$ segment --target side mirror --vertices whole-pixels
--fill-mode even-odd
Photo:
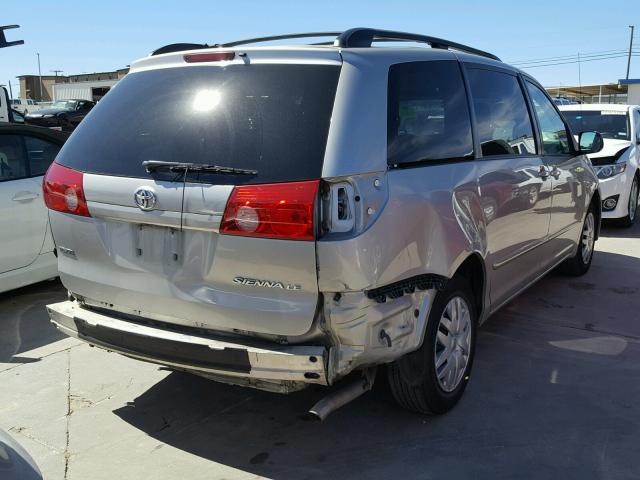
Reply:
[[[581,132],[578,139],[579,147],[579,151],[585,154],[596,153],[602,150],[604,145],[602,135],[598,132],[588,131],[586,132]]]

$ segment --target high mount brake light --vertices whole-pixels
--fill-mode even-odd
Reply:
[[[219,61],[227,61],[235,59],[235,52],[216,52],[214,53],[209,53],[187,54],[183,56],[185,62],[190,63],[208,62]]]
[[[89,217],[91,217],[87,204],[83,189],[83,173],[66,167],[54,162],[50,166],[45,175],[43,181],[43,195],[46,206],[50,209],[66,213]]]
[[[257,185],[235,186],[227,202],[219,233],[233,235],[295,240],[315,240],[314,213],[320,180],[295,182]]]

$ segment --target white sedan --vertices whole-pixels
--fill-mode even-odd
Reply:
[[[42,198],[42,177],[64,143],[67,134],[42,128],[16,124],[2,123],[0,127],[0,247],[0,293],[9,290],[58,276],[57,261],[54,254],[54,245],[48,221],[48,214]]]
[[[602,219],[618,219],[626,226],[632,226],[636,222],[640,193],[640,106],[633,105],[600,104],[561,105],[559,108],[574,133],[578,134],[583,131],[599,131],[604,141],[604,148],[596,154],[589,155],[598,175],[602,199]]]

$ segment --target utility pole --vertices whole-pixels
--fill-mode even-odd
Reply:
[[[627,66],[626,77],[627,81],[629,79],[630,67],[633,40],[634,32],[634,25],[629,25],[630,30],[631,28],[630,40]]]
[[[582,93],[581,74],[581,61],[580,54],[578,51],[577,57],[578,61],[578,65],[579,83],[579,92],[580,100],[582,100]]]
[[[38,62],[39,82],[39,101],[41,101],[43,100],[42,91],[42,79],[40,61],[40,55],[41,54],[37,53]]]
[[[63,71],[61,70],[52,70],[50,71],[54,73],[57,78],[58,74],[59,73],[63,73]]]

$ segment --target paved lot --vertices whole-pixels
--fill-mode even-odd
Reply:
[[[43,305],[66,297],[60,283],[48,282],[0,296],[0,427],[10,432],[31,452],[48,480],[129,479],[306,478],[511,478],[616,479],[640,477],[640,224],[632,230],[604,229],[590,274],[576,280],[554,275],[548,276],[492,318],[480,331],[472,381],[459,407],[444,417],[428,419],[398,410],[383,385],[339,411],[322,424],[300,420],[300,416],[321,394],[321,390],[308,390],[288,397],[222,385],[101,351],[62,336],[49,325]]]

